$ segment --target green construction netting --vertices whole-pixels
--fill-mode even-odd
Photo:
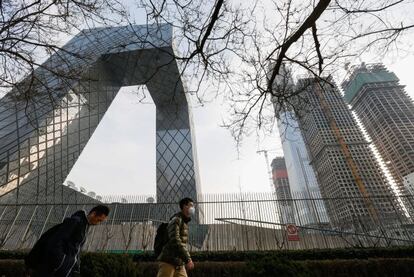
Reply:
[[[393,82],[398,82],[399,80],[395,74],[388,72],[384,71],[382,72],[373,72],[375,73],[368,72],[358,73],[354,79],[350,82],[345,90],[345,99],[349,104],[352,100],[357,94],[359,92],[363,85],[370,83]]]

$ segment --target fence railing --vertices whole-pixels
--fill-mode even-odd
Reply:
[[[414,223],[408,212],[413,210],[409,203],[414,203],[414,196],[400,196],[398,200],[381,196],[371,197],[369,201],[375,209],[364,209],[363,203],[367,203],[367,199],[346,197],[336,198],[303,198],[284,200],[277,200],[272,193],[245,193],[239,194],[202,195],[196,205],[197,213],[190,225],[190,236],[189,247],[192,251],[237,250],[305,249],[320,248],[361,247],[370,247],[414,244]],[[131,251],[135,250],[148,251],[153,249],[153,243],[158,223],[165,221],[177,211],[170,208],[176,203],[151,203],[155,197],[139,196],[141,197],[105,197],[102,201],[110,207],[111,211],[110,215],[105,223],[90,228],[87,241],[83,249],[87,251]],[[26,205],[0,204],[0,249],[14,250],[31,248],[42,233],[79,209],[88,211],[95,203],[30,204]],[[289,224],[297,227],[297,234],[293,234],[286,228]],[[343,210],[344,205],[350,209]],[[406,203],[405,207],[398,203]]]

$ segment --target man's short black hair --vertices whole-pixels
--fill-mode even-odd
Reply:
[[[192,202],[193,203],[195,202],[190,198],[186,197],[186,198],[181,199],[179,203],[180,209],[182,210],[185,205],[187,205]]]
[[[104,205],[99,205],[94,207],[90,210],[89,214],[93,213],[94,211],[96,215],[99,216],[103,215],[108,216],[110,211],[109,207],[108,207]]]

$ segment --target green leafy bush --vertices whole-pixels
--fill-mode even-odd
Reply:
[[[286,277],[303,277],[312,275],[302,263],[280,258],[270,256],[262,259],[251,261],[247,263],[247,270],[244,276],[250,276],[267,277],[271,276]]]
[[[244,262],[196,262],[194,270],[188,273],[189,277],[240,277],[263,276],[270,277],[274,276],[281,277],[288,277],[292,276],[299,277],[346,277],[350,276],[367,277],[375,276],[382,277],[400,277],[411,276],[414,271],[414,258],[385,258],[363,259],[331,260],[323,260],[291,261],[284,259],[269,257],[259,260]],[[156,262],[144,262],[136,263],[132,262],[131,258],[124,255],[102,254],[84,254],[82,261],[82,277],[99,277],[103,276],[114,277],[128,276],[129,277],[145,277],[156,276],[158,267]],[[0,277],[25,277],[24,262],[21,260],[0,260]]]
[[[138,272],[136,265],[132,260],[132,258],[126,255],[111,254],[87,253],[82,255],[81,260],[81,271],[82,277],[105,277],[109,276],[114,277],[133,277],[137,276]]]
[[[350,276],[367,277],[401,277],[412,276],[414,271],[414,258],[376,258],[374,259],[362,259],[334,260],[312,261],[304,261],[300,262],[314,275],[311,276],[324,277],[346,277]]]
[[[0,253],[0,260],[6,259],[9,260],[13,260],[24,259],[24,258],[28,253],[28,251],[15,251],[1,250]]]
[[[193,271],[189,272],[189,277],[212,277],[210,276],[219,277],[240,277],[245,276],[246,271],[247,267],[245,262],[199,262],[195,263],[195,267]],[[246,275],[250,277],[257,275]]]
[[[373,248],[356,248],[334,249],[291,250],[254,251],[222,251],[200,252],[191,253],[194,261],[247,261],[261,259],[269,256],[299,261],[300,260],[353,259],[363,259],[379,257],[384,258],[395,258],[414,257],[414,246],[408,247]],[[131,256],[135,262],[148,262],[155,261],[155,257],[151,251],[148,251],[137,254],[127,254]],[[23,259],[27,253],[26,251],[0,251],[0,259]]]
[[[307,260],[358,259],[363,259],[379,257],[386,258],[395,258],[414,257],[414,247],[409,247],[372,248],[356,248],[334,249],[322,249],[300,250],[284,250],[262,251],[222,251],[200,252],[192,253],[192,259],[195,261],[247,261],[262,259],[266,257],[284,258],[290,260]],[[151,251],[138,254],[134,254],[133,257],[134,261],[139,262],[156,261]]]
[[[23,277],[25,276],[25,272],[24,261],[22,260],[12,260],[2,259],[4,260],[0,260],[0,276],[3,277]]]
[[[146,277],[155,276],[157,275],[158,267],[158,263],[154,262],[140,262],[138,263],[137,264],[137,277]]]
[[[239,277],[264,276],[269,277],[274,276],[281,277],[285,276],[334,277],[356,276],[361,277],[368,277],[373,276],[386,277],[411,276],[414,271],[414,248],[384,248],[380,249],[348,249],[289,251],[243,252],[214,252],[198,253],[193,255],[195,262],[195,269],[189,273],[189,277]],[[105,276],[116,277],[143,277],[156,276],[158,266],[151,256],[151,253],[134,255],[99,253],[84,253],[81,258],[81,271],[83,277],[101,277]],[[25,271],[23,259],[26,254],[22,252],[11,252],[1,251],[0,256],[0,277],[24,277]],[[137,258],[149,259],[144,261]]]

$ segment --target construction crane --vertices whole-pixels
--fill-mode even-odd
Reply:
[[[375,222],[379,224],[379,220],[377,212],[373,204],[369,194],[359,174],[358,169],[354,161],[347,145],[343,136],[342,135],[330,108],[326,101],[325,97],[323,93],[324,89],[318,81],[318,86],[315,90],[317,95],[323,111],[329,122],[329,124],[334,133],[335,137],[338,142],[345,157],[347,165],[348,165],[359,190],[361,193],[367,205],[369,213]]]
[[[273,179],[272,170],[269,162],[268,153],[271,150],[267,150],[263,149],[264,150],[258,150],[257,153],[259,154],[263,153],[264,155],[267,168],[269,180],[270,181],[271,191],[274,192],[275,192],[274,184],[273,183]]]

